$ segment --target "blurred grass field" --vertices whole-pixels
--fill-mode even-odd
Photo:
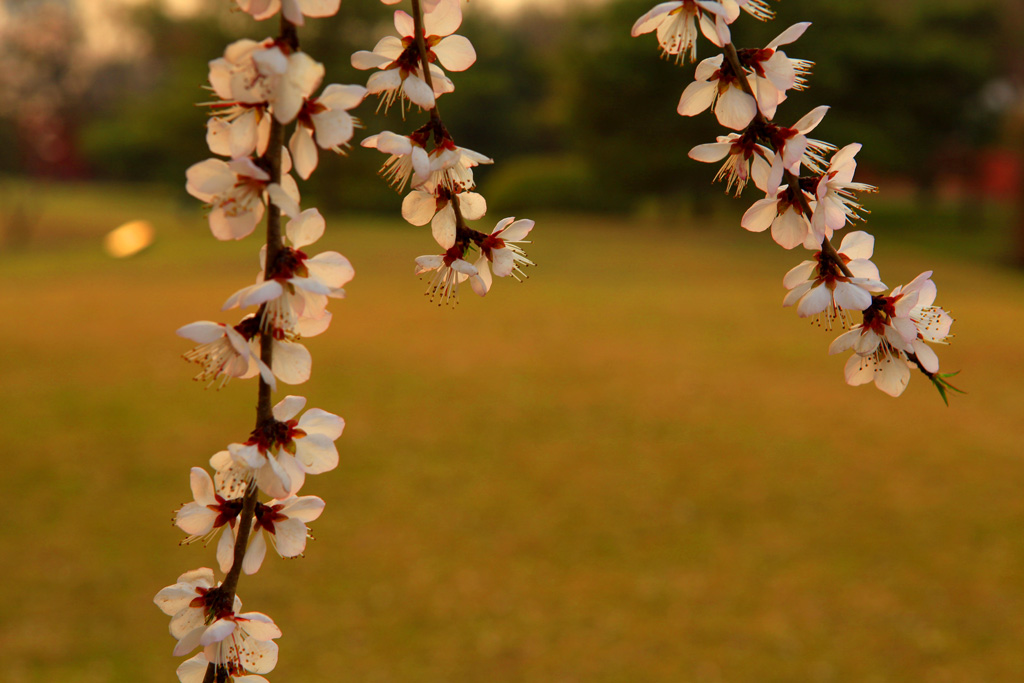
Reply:
[[[428,304],[411,259],[434,248],[428,233],[402,224],[396,219],[330,217],[320,249],[340,249],[358,272],[327,333],[306,342],[314,357],[313,381],[292,391],[348,420],[337,471],[308,479],[305,491],[328,501],[303,560],[268,559],[260,573],[239,584],[246,608],[268,612],[284,630],[275,681],[464,682],[1024,681],[1024,392],[1024,275],[974,256],[974,235],[930,250],[926,226],[917,240],[879,240],[875,259],[890,287],[934,268],[940,304],[954,312],[957,339],[939,355],[967,394],[947,408],[920,375],[900,400],[842,383],[843,359],[825,354],[832,336],[781,308],[781,276],[805,254],[786,252],[726,220],[673,226],[614,218],[539,218],[529,255],[540,264],[525,284],[500,280],[485,300],[466,289],[455,311]],[[171,513],[189,498],[188,470],[252,429],[255,386],[238,380],[217,392],[193,383],[175,327],[200,319],[218,319],[221,301],[256,275],[256,237],[237,245],[214,242],[195,207],[149,191],[39,189],[37,238],[32,249],[0,255],[0,295],[6,319],[0,344],[6,501],[0,644],[3,681],[174,681],[173,639],[151,597],[186,569],[213,564],[213,548],[179,547]],[[159,241],[136,259],[112,261],[99,248],[102,232],[137,217],[154,221]]]

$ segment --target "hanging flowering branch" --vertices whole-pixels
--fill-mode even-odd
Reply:
[[[361,144],[389,155],[379,173],[398,191],[411,190],[402,203],[402,216],[415,226],[431,225],[433,236],[443,253],[417,257],[415,271],[417,275],[433,272],[426,294],[432,299],[440,304],[457,302],[458,284],[467,280],[475,293],[483,297],[491,288],[493,276],[525,279],[523,268],[533,265],[521,247],[535,223],[531,220],[510,218],[501,219],[489,234],[470,227],[467,221],[483,219],[487,209],[485,199],[477,192],[472,169],[480,164],[492,164],[493,160],[475,151],[458,146],[441,118],[436,100],[455,88],[443,69],[456,72],[469,68],[476,60],[476,53],[468,38],[454,34],[463,20],[460,0],[411,0],[411,14],[396,9],[393,22],[398,36],[386,36],[370,51],[358,51],[352,55],[352,65],[359,70],[377,69],[368,79],[367,91],[380,97],[379,107],[386,111],[397,102],[404,120],[407,102],[429,112],[429,121],[407,136],[387,131],[366,138]],[[386,4],[396,4],[400,0],[381,0]]]
[[[278,383],[299,384],[310,378],[311,356],[300,340],[325,331],[331,320],[328,299],[344,297],[343,287],[355,274],[347,258],[332,250],[311,256],[306,251],[325,231],[325,220],[315,208],[301,210],[299,188],[290,171],[307,180],[318,164],[318,149],[342,152],[359,123],[347,112],[362,101],[367,90],[361,85],[329,85],[316,97],[325,68],[300,49],[296,29],[306,18],[335,15],[341,0],[237,0],[239,7],[259,21],[280,15],[280,32],[274,39],[237,41],[209,64],[209,86],[215,96],[207,129],[208,147],[218,156],[195,164],[186,172],[188,192],[207,204],[210,230],[220,240],[243,240],[266,218],[266,238],[259,255],[260,270],[254,283],[229,296],[223,310],[256,307],[235,324],[203,321],[183,326],[177,333],[199,344],[183,356],[201,367],[195,379],[221,386],[232,378],[259,377],[255,426],[248,437],[211,456],[212,473],[194,466],[189,479],[194,500],[177,511],[174,523],[188,535],[181,543],[216,541],[216,560],[224,579],[217,581],[211,568],[189,570],[155,596],[155,604],[171,617],[170,632],[178,641],[173,655],[183,656],[202,649],[176,669],[182,683],[241,681],[254,683],[276,666],[280,630],[266,614],[244,611],[235,591],[241,574],[253,574],[260,568],[270,544],[282,558],[302,556],[311,523],[321,515],[325,502],[316,496],[298,495],[307,475],[328,472],[339,464],[335,443],[345,427],[342,418],[315,407],[302,413],[306,399],[289,395],[274,405],[271,400]]]
[[[730,25],[744,12],[762,21],[774,17],[765,0],[674,0],[658,4],[634,22],[632,36],[655,32],[663,54],[679,63],[696,60],[698,33],[724,51],[697,64],[693,82],[684,89],[676,112],[691,117],[711,108],[720,124],[736,132],[720,135],[714,143],[697,145],[688,154],[694,160],[711,163],[725,160],[714,179],[726,182],[726,191],[739,196],[750,181],[766,195],[745,212],[739,224],[749,232],[769,231],[774,241],[787,250],[803,245],[813,256],[791,269],[782,280],[787,290],[783,306],[796,305],[798,316],[816,318],[830,331],[836,320],[846,330],[829,346],[829,354],[853,351],[845,366],[845,381],[852,386],[871,382],[888,395],[899,396],[907,386],[913,370],[918,370],[934,384],[945,402],[949,391],[960,391],[947,382],[955,373],[939,373],[939,359],[929,344],[946,344],[954,318],[934,304],[937,291],[929,270],[886,295],[877,267],[870,261],[875,239],[864,231],[847,232],[837,250],[830,242],[834,232],[863,217],[856,193],[876,191],[873,186],[853,181],[860,144],[854,143],[837,150],[833,144],[807,137],[827,114],[828,106],[817,107],[789,127],[774,122],[776,110],[791,90],[804,90],[813,62],[789,57],[782,48],[797,41],[811,24],[804,22],[791,26],[763,48],[738,49],[732,42]]]

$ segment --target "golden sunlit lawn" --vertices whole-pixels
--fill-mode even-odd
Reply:
[[[314,358],[313,381],[292,391],[347,419],[338,470],[308,479],[304,491],[328,502],[303,560],[268,559],[260,573],[240,581],[245,608],[269,613],[284,630],[275,681],[356,681],[370,683],[897,681],[1024,681],[1024,398],[1023,394],[1024,276],[997,266],[880,241],[876,261],[890,287],[934,267],[940,303],[955,313],[957,340],[939,355],[967,394],[946,407],[921,375],[899,400],[841,381],[844,359],[825,354],[832,337],[780,307],[782,275],[805,254],[787,253],[729,223],[673,228],[618,219],[540,219],[529,254],[540,264],[525,284],[501,280],[483,301],[466,289],[455,311],[430,305],[412,271],[412,258],[433,249],[429,233],[391,220],[334,217],[319,248],[339,249],[358,271],[326,334],[307,341]],[[187,569],[213,565],[213,548],[179,547],[171,515],[189,496],[188,470],[252,429],[255,385],[237,380],[220,391],[204,390],[180,355],[190,345],[172,330],[196,319],[219,319],[222,300],[257,274],[257,237],[237,245],[214,242],[198,212],[152,194],[68,192],[49,195],[33,249],[0,256],[5,514],[0,536],[5,560],[0,628],[3,681],[172,681],[179,660],[153,595]],[[155,246],[134,259],[114,262],[98,249],[102,232],[135,217],[153,220],[159,234]]]

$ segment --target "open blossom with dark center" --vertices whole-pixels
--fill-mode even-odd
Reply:
[[[905,286],[896,287],[888,296],[874,296],[870,307],[864,311],[864,322],[836,338],[829,348],[830,355],[853,348],[855,354],[844,367],[847,384],[858,385],[873,381],[879,389],[893,396],[899,396],[908,384],[911,372],[910,357],[916,359],[925,371],[933,374],[938,372],[940,362],[928,343],[945,343],[953,320],[947,312],[933,305],[937,290],[930,278],[932,271],[926,271]]]
[[[414,274],[419,275],[436,270],[429,283],[426,294],[432,302],[436,297],[439,306],[448,303],[457,303],[458,287],[461,282],[471,278],[471,285],[477,294],[486,293],[486,288],[476,267],[464,259],[464,248],[457,243],[446,248],[445,253],[438,255],[426,255],[417,257]]]
[[[534,220],[524,219],[516,220],[512,216],[499,221],[494,230],[479,243],[480,255],[475,265],[479,274],[479,281],[484,287],[482,292],[476,291],[482,296],[488,292],[492,282],[491,273],[499,277],[511,276],[520,281],[526,277],[521,268],[534,265],[519,245],[531,243],[524,239],[535,226]]]
[[[213,571],[206,567],[185,572],[179,576],[176,583],[160,590],[154,598],[154,603],[166,614],[171,617],[169,628],[171,635],[180,641],[186,636],[207,623],[209,603],[212,598],[211,593],[219,584],[215,583]],[[235,595],[234,607],[236,611],[241,609],[241,600]],[[179,647],[175,647],[175,656],[185,654],[196,646],[194,645],[188,650],[179,652]]]
[[[324,313],[328,298],[340,298],[344,296],[343,286],[354,277],[354,270],[348,260],[338,252],[330,251],[309,258],[302,248],[316,241],[324,233],[325,221],[317,209],[308,209],[286,224],[283,247],[279,251],[274,263],[266,264],[266,248],[261,251],[261,271],[255,284],[238,290],[224,304],[223,309],[266,304],[260,329],[278,339],[294,338],[301,317],[319,319]]]
[[[266,503],[257,503],[249,545],[246,550],[242,565],[242,571],[248,575],[257,573],[265,557],[268,538],[278,554],[284,558],[293,558],[301,556],[305,549],[307,538],[311,538],[307,524],[317,519],[321,514],[325,505],[323,500],[315,496],[291,496],[283,500],[272,500]],[[237,529],[232,528],[231,533],[225,535],[234,538],[237,534]]]
[[[402,216],[412,225],[421,226],[431,222],[433,236],[439,244],[454,244],[457,225],[454,202],[458,202],[460,215],[466,220],[478,220],[486,214],[486,202],[483,196],[474,192],[453,192],[442,186],[438,186],[434,193],[418,190],[411,191],[402,202]]]
[[[282,499],[291,496],[302,487],[306,474],[317,474],[332,470],[337,466],[339,458],[334,442],[341,436],[345,424],[342,418],[317,408],[306,411],[300,419],[294,419],[305,405],[306,399],[298,396],[287,396],[273,408],[273,420],[253,431],[246,443],[229,445],[228,450],[235,464],[248,468],[246,475],[271,497]]]
[[[453,193],[470,191],[476,187],[472,169],[481,164],[493,164],[493,159],[473,150],[455,145],[451,137],[446,137],[429,152],[430,174],[422,187],[426,192],[436,193],[438,188],[442,187]]]
[[[927,344],[932,343],[945,344],[954,320],[948,312],[933,305],[937,294],[937,288],[931,278],[932,271],[926,271],[906,285],[893,290],[893,296],[917,293],[917,301],[907,314],[915,328],[916,336],[911,343],[914,355],[928,373],[937,373],[939,368],[939,361],[937,356]]]
[[[247,157],[226,162],[216,159],[209,159],[193,165],[186,172],[187,179],[186,190],[193,196],[207,204],[211,208],[208,217],[211,230],[216,238],[222,240],[241,239],[252,233],[265,212],[264,197],[270,182],[270,175]]]
[[[272,641],[281,636],[281,631],[267,615],[258,612],[238,613],[233,611],[216,613],[216,618],[210,625],[197,629],[178,643],[189,643],[198,632],[197,642],[185,651],[190,651],[197,645],[201,645],[208,661],[229,671],[246,672],[261,674],[271,672],[276,665],[278,657],[278,645]]]
[[[262,72],[253,58],[254,53],[264,50],[277,49],[273,39],[268,38],[260,42],[249,39],[243,39],[233,42],[226,48],[223,57],[209,61],[208,79],[214,92],[223,103],[265,107],[269,100],[270,75]]]
[[[340,153],[352,137],[355,125],[359,123],[347,112],[362,101],[367,91],[363,86],[330,84],[319,97],[306,99],[297,116],[297,124],[289,142],[289,147],[297,173],[302,179],[308,179],[318,164],[317,146]]]
[[[221,533],[226,528],[233,531],[243,503],[241,495],[226,497],[215,489],[213,480],[206,471],[198,467],[192,467],[189,483],[195,499],[178,510],[175,517],[175,525],[190,535],[180,543],[185,544],[201,541],[206,544],[219,534],[221,535],[216,554],[221,571],[229,572],[233,561],[234,533]]]
[[[208,216],[211,231],[216,238],[222,240],[239,240],[251,234],[264,215],[267,196],[287,214],[296,213],[299,199],[299,190],[294,180],[288,173],[290,162],[282,162],[281,184],[271,183],[269,174],[250,158],[246,157],[225,162],[219,159],[209,159],[195,164],[186,171],[187,182],[186,189],[190,194],[208,205],[210,210]]]
[[[201,371],[193,378],[197,381],[209,381],[208,387],[219,379],[221,388],[232,377],[240,378],[253,376],[258,372],[271,387],[275,387],[274,376],[270,369],[260,360],[258,351],[254,352],[250,342],[258,332],[255,326],[246,319],[234,327],[223,324],[207,321],[199,321],[179,328],[175,333],[200,344],[183,355],[185,359],[201,366]]]
[[[837,151],[830,160],[828,168],[818,181],[815,192],[817,206],[812,223],[816,233],[831,237],[833,231],[844,227],[847,223],[860,218],[858,212],[861,208],[853,192],[874,192],[877,188],[869,184],[853,182],[853,177],[857,166],[855,157],[862,147],[859,143],[853,143]]]
[[[688,54],[690,61],[696,60],[696,43],[698,25],[705,37],[719,47],[725,46],[716,27],[716,19],[728,12],[722,3],[706,0],[674,0],[658,4],[639,18],[632,28],[631,33],[633,37],[655,31],[664,56],[675,56],[676,63],[682,63]]]
[[[222,57],[209,63],[209,80],[214,91],[224,103],[267,106],[280,123],[288,123],[295,119],[304,101],[319,86],[324,74],[324,67],[304,52],[294,51],[270,38],[260,42],[244,39],[230,44]]]
[[[713,110],[720,124],[735,130],[742,130],[750,124],[758,110],[757,101],[745,92],[741,83],[741,78],[747,80],[748,86],[753,87],[753,80],[748,73],[736,74],[731,64],[724,61],[724,55],[720,54],[706,59],[699,63],[695,71],[695,81],[687,86],[681,96],[677,109],[678,114],[686,116],[694,116],[713,106]]]
[[[774,39],[763,49],[739,50],[738,55],[742,64],[754,74],[753,84],[755,93],[761,112],[770,119],[774,117],[777,105],[784,101],[788,90],[803,90],[806,86],[806,78],[813,66],[813,62],[788,57],[785,52],[779,49],[781,45],[787,45],[798,39],[811,24],[807,22],[801,22],[790,27]]]
[[[770,227],[773,240],[787,250],[802,244],[810,250],[820,246],[820,240],[815,241],[809,218],[805,212],[797,194],[804,191],[784,185],[777,189],[775,193],[755,202],[744,214],[741,220],[741,226],[749,231],[761,232]],[[806,192],[803,199],[807,199]]]
[[[381,103],[386,110],[398,99],[406,99],[424,109],[431,109],[440,95],[454,90],[454,85],[433,62],[438,61],[449,71],[464,71],[476,61],[476,53],[469,40],[462,36],[452,35],[462,21],[461,9],[453,9],[453,3],[446,3],[423,16],[423,27],[432,87],[426,84],[416,39],[413,17],[400,9],[394,13],[394,23],[399,36],[386,36],[379,41],[372,51],[358,51],[352,55],[352,66],[362,70],[379,68],[367,81],[367,92],[381,95]]]
[[[412,187],[420,186],[428,179],[430,172],[430,159],[425,148],[426,136],[422,134],[414,134],[410,136],[398,135],[387,130],[368,137],[360,143],[362,147],[375,148],[389,156],[379,173],[400,193],[412,178]]]
[[[781,185],[785,170],[799,177],[801,165],[807,167],[809,171],[815,174],[821,174],[825,166],[824,155],[835,148],[831,143],[807,138],[806,134],[813,130],[821,122],[828,110],[829,106],[819,106],[800,119],[794,126],[789,128],[770,124],[764,132],[769,141],[769,145],[777,151],[772,161],[766,192],[771,195]]]
[[[872,304],[872,293],[883,292],[887,288],[879,279],[878,269],[870,260],[873,249],[874,238],[866,232],[855,231],[847,234],[838,248],[838,258],[849,269],[853,277],[846,276],[832,257],[821,251],[816,252],[813,259],[803,262],[789,271],[782,282],[789,291],[784,300],[783,306],[797,305],[797,311],[800,318],[824,314],[828,330],[836,317],[841,317],[845,327],[846,321],[843,311],[864,310]]]
[[[698,145],[691,149],[688,155],[692,159],[703,162],[715,162],[726,159],[714,178],[715,182],[725,178],[727,193],[735,186],[735,196],[739,196],[749,180],[759,175],[765,180],[761,184],[765,187],[770,167],[767,159],[773,158],[772,152],[757,142],[756,131],[749,129],[743,133],[731,133],[725,136],[718,136],[715,143],[709,143]]]

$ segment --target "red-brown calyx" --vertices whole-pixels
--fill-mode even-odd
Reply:
[[[217,501],[217,505],[207,505],[206,507],[211,510],[218,513],[213,525],[214,528],[219,528],[225,524],[234,525],[234,521],[241,512],[243,505],[243,499],[239,498],[231,500],[227,500],[218,494],[214,494]]]
[[[301,429],[297,427],[298,421],[293,419],[286,422],[275,420],[269,420],[252,431],[246,445],[255,445],[260,453],[264,454],[269,450],[280,448],[294,455],[295,448],[294,439],[303,437],[307,434]]]
[[[883,338],[885,331],[885,326],[891,324],[892,317],[895,317],[895,306],[897,301],[902,297],[902,293],[895,296],[873,296],[871,306],[863,312],[863,319],[862,328],[866,330],[870,329]]]
[[[283,502],[270,506],[258,502],[255,511],[255,520],[256,518],[255,530],[262,528],[273,534],[276,532],[275,527],[275,523],[287,520],[289,516],[279,513],[284,506]]]

